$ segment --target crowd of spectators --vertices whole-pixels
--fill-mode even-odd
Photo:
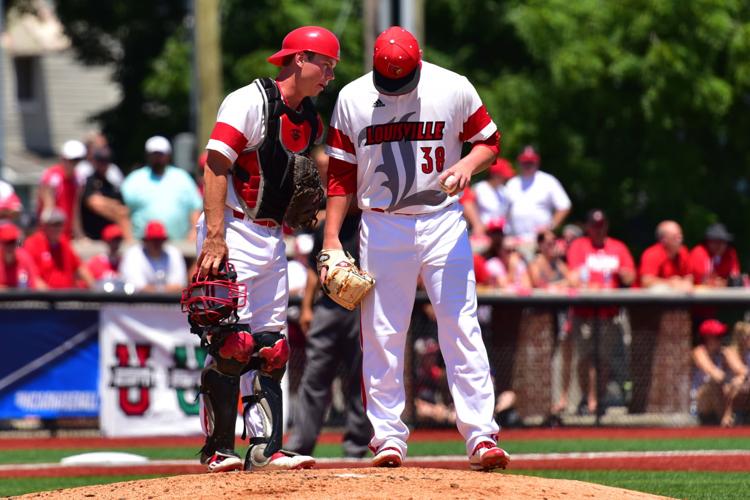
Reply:
[[[677,221],[664,220],[655,228],[656,240],[637,260],[632,258],[625,244],[608,236],[607,216],[602,209],[592,210],[584,224],[564,224],[573,205],[563,186],[551,173],[541,170],[541,155],[531,146],[526,146],[517,157],[517,169],[503,157],[490,166],[485,178],[468,187],[461,198],[476,255],[475,268],[479,288],[525,293],[533,289],[562,290],[581,288],[614,288],[637,287],[689,291],[696,287],[720,287],[742,285],[741,272],[731,233],[720,222],[707,227],[704,239],[689,250],[683,243],[682,229]],[[128,270],[128,279],[138,281],[137,289],[173,289],[175,285],[143,284],[166,279],[160,274],[185,274],[166,269],[162,261],[176,254],[169,241],[195,241],[195,223],[202,209],[201,172],[205,154],[198,158],[195,175],[171,163],[172,146],[167,138],[157,135],[145,141],[143,165],[125,175],[114,161],[107,140],[101,133],[91,134],[85,142],[70,140],[61,145],[59,161],[42,172],[33,207],[25,207],[26,212],[35,214],[35,224],[21,228],[15,225],[24,209],[11,184],[0,180],[0,224],[15,226],[3,234],[19,233],[17,244],[32,256],[40,282],[23,280],[23,286],[56,288],[92,286],[98,280],[122,279],[122,265],[137,267],[138,279]],[[288,235],[288,240],[295,291],[303,288],[310,234]],[[88,256],[92,262],[80,263],[71,242],[83,240],[101,241],[110,249],[107,255]],[[160,250],[162,258],[148,252],[160,240],[152,237],[160,226],[166,234]],[[637,264],[623,273],[617,268],[631,259]],[[314,152],[325,176],[324,153]],[[140,249],[141,257],[135,260],[131,246]],[[5,278],[2,285],[6,287],[18,279]],[[121,256],[130,251],[128,260]],[[109,269],[101,270],[106,261]]]
[[[0,288],[61,289],[75,288],[133,292],[177,292],[187,284],[187,268],[191,263],[191,255],[185,255],[168,241],[195,241],[195,223],[202,209],[202,197],[197,183],[186,169],[171,165],[172,148],[169,140],[161,136],[150,137],[144,144],[144,164],[125,175],[113,160],[107,139],[101,133],[93,133],[85,141],[69,140],[62,145],[58,162],[43,171],[31,207],[23,207],[12,185],[0,180],[0,235],[3,264],[0,268]],[[104,250],[80,256],[79,248],[95,248]],[[34,215],[30,223],[20,224],[24,211]]]
[[[125,174],[114,161],[107,139],[97,132],[84,141],[70,140],[61,145],[59,161],[43,171],[32,207],[24,207],[10,184],[0,180],[0,288],[58,289],[85,288],[108,291],[179,292],[186,284],[194,263],[175,243],[196,241],[195,224],[202,210],[202,172],[206,155],[198,156],[195,174],[172,164],[172,146],[167,138],[157,135],[146,140],[142,165]],[[499,157],[480,181],[467,188],[460,199],[469,226],[478,289],[526,295],[536,290],[564,293],[585,290],[634,288],[688,292],[698,289],[744,285],[738,257],[732,245],[733,236],[721,222],[708,225],[703,239],[690,250],[685,244],[679,222],[665,219],[656,226],[654,243],[635,258],[626,243],[610,236],[606,211],[593,207],[581,224],[566,222],[573,206],[560,180],[542,169],[541,155],[531,146],[524,147],[515,163]],[[582,396],[578,410],[593,413],[601,410],[595,388],[611,378],[608,361],[621,344],[620,309],[575,307],[560,315],[556,342],[562,359],[560,394],[550,411],[554,414],[570,408],[568,391],[575,374]],[[750,341],[737,332],[732,347],[713,346],[719,335],[707,333],[718,311],[705,307],[693,309],[696,380],[714,380],[719,388],[700,390],[700,410],[711,401],[720,424],[731,425],[735,414],[727,409],[742,399],[738,378],[727,381],[726,369],[736,374],[744,367],[746,376]],[[450,422],[453,417],[449,397],[431,391],[429,380],[443,377],[434,338],[418,338],[416,354],[420,361],[417,413],[436,422]],[[317,276],[311,267],[312,233],[287,234],[288,277],[292,296],[304,298]],[[594,316],[600,329],[599,363],[592,363],[591,329]],[[100,251],[82,258],[75,249],[81,241],[99,242]],[[313,153],[324,179],[327,161],[320,148]],[[299,319],[300,331],[310,324],[311,308],[306,308]],[[19,225],[22,213],[35,214],[31,224]],[[715,394],[737,393],[730,403]],[[717,359],[731,358],[720,369]],[[498,408],[511,406],[498,400]],[[734,331],[750,330],[739,325]],[[429,309],[423,312],[429,321]]]
[[[705,237],[690,250],[684,243],[681,225],[674,220],[664,220],[655,227],[655,242],[634,260],[626,243],[607,236],[608,222],[604,209],[592,208],[582,224],[564,224],[572,206],[570,199],[561,183],[552,175],[541,170],[541,156],[528,145],[517,158],[519,169],[518,175],[508,160],[499,158],[490,168],[486,179],[467,188],[461,199],[470,229],[470,237],[476,254],[475,267],[478,286],[524,293],[529,288],[555,290],[586,288],[626,288],[663,289],[688,292],[698,287],[722,287],[743,285],[737,252],[732,246],[733,236],[721,222],[706,227]],[[628,263],[628,270],[620,270],[618,266]]]

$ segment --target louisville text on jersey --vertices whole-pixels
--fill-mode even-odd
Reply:
[[[365,130],[366,132],[366,140],[365,145],[374,145],[386,142],[411,141],[435,141],[442,140],[445,123],[444,121],[407,121],[403,122],[395,122],[368,126]]]

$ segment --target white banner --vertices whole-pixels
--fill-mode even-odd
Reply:
[[[205,351],[199,347],[199,338],[189,332],[186,317],[177,306],[140,305],[104,305],[100,312],[100,381],[99,388],[101,400],[100,426],[104,435],[112,437],[123,436],[180,435],[201,434],[197,395],[200,382],[200,374],[205,358]]]

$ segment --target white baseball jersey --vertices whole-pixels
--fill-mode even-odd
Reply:
[[[486,224],[492,220],[503,218],[508,210],[509,204],[509,199],[504,185],[493,186],[487,180],[476,183],[473,187],[474,192],[481,222]]]
[[[552,175],[542,171],[536,171],[533,176],[527,177],[519,175],[514,177],[507,182],[505,191],[510,201],[507,219],[509,223],[509,234],[521,237],[529,241],[533,241],[538,231],[549,226],[555,211],[568,209],[572,206],[570,199],[559,181]]]
[[[367,415],[374,429],[370,449],[396,448],[406,457],[409,430],[401,418],[405,405],[403,378],[404,351],[418,279],[423,282],[439,322],[438,335],[455,406],[458,429],[466,440],[467,455],[482,441],[494,442],[498,429],[493,417],[495,402],[488,359],[476,313],[477,304],[472,256],[462,211],[455,203],[459,196],[448,196],[439,188],[438,175],[460,160],[463,142],[481,143],[496,149],[497,129],[467,78],[423,61],[418,87],[406,94],[390,97],[375,90],[371,72],[342,88],[333,113],[326,151],[330,155],[328,196],[355,193],[363,211],[360,229],[360,260],[363,268],[374,275],[377,283],[361,304],[362,378]]]
[[[265,139],[266,131],[265,109],[267,105],[265,93],[258,83],[254,82],[229,94],[222,103],[217,116],[217,120],[206,148],[221,153],[234,163],[242,155],[240,161],[247,166],[249,171],[254,174],[258,173],[260,163],[257,150]],[[311,132],[309,123],[294,124],[285,114],[280,119],[280,138],[285,147],[292,152],[299,152],[305,149]],[[231,174],[228,181],[226,205],[234,211],[244,211],[232,184]],[[260,177],[256,197],[261,200],[263,189],[263,179]],[[322,137],[323,124],[319,123],[317,141]]]
[[[265,97],[257,85],[251,83],[229,94],[221,104],[217,117],[217,121],[206,148],[222,153],[234,163],[244,150],[256,148],[261,144],[265,135],[265,122],[264,117]],[[242,211],[243,209],[233,188],[228,187],[226,205],[234,210]],[[230,179],[227,184],[232,184]]]
[[[492,138],[497,129],[472,84],[463,76],[423,61],[420,82],[415,90],[404,95],[392,96],[381,94],[375,89],[371,72],[345,86],[341,91],[334,109],[328,136],[326,152],[332,157],[357,166],[356,190],[359,207],[363,209],[414,215],[435,212],[455,202],[459,196],[448,196],[440,189],[438,175],[460,160],[463,142],[480,142]]]

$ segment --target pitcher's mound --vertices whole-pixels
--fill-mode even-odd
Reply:
[[[469,499],[484,498],[570,500],[583,498],[592,499],[646,499],[665,498],[649,494],[577,481],[548,479],[508,474],[423,468],[374,469],[353,468],[349,469],[321,469],[243,473],[197,474],[84,487],[31,494],[20,498],[98,499],[102,500],[168,498],[172,499],[263,498],[345,499]]]

